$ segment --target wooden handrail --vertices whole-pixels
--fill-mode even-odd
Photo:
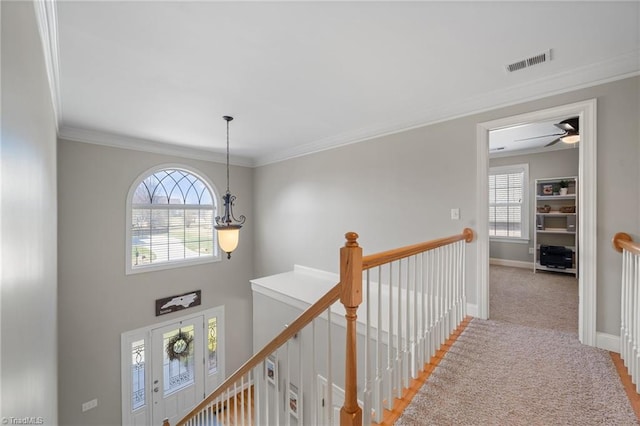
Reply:
[[[222,383],[217,389],[193,409],[180,421],[175,426],[184,426],[188,420],[195,416],[225,391],[232,385],[258,365],[271,354],[290,339],[334,303],[340,299],[342,287],[342,283],[338,283],[315,303],[308,308],[287,327],[261,350],[255,354]]]
[[[371,268],[463,240],[470,243],[475,236],[471,228],[465,228],[461,234],[382,252],[364,257],[357,242],[358,234],[351,232],[345,234],[347,241],[340,253],[340,282],[306,310],[261,350],[255,354],[182,419],[175,426],[183,426],[227,390],[231,386],[251,371],[334,303],[340,300],[345,307],[346,315],[345,394],[345,401],[340,413],[341,425],[362,425],[362,411],[357,402],[356,328],[357,310],[362,301],[362,272]],[[166,420],[162,426],[170,426]]]
[[[469,242],[473,241],[474,235],[473,231],[469,228],[465,228],[461,234],[456,235],[433,240],[413,245],[382,252],[366,256],[362,260],[363,270],[365,270],[420,253],[453,243],[462,240]]]
[[[640,255],[640,244],[634,242],[632,237],[628,233],[620,232],[616,233],[612,239],[612,245],[616,251],[620,252],[624,249],[636,255]]]

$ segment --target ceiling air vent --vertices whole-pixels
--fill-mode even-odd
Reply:
[[[508,72],[512,72],[543,63],[551,60],[551,51],[550,49],[541,53],[519,61],[506,65],[505,67]]]

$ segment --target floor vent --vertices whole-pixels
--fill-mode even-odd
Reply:
[[[506,65],[505,67],[508,72],[512,72],[543,63],[551,60],[551,51],[550,49],[541,53],[519,61]]]

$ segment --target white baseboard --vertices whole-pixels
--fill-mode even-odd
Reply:
[[[468,316],[477,317],[478,317],[478,306],[477,304],[473,304],[467,303],[466,306],[466,313]]]
[[[533,262],[518,261],[512,260],[494,258],[490,258],[490,265],[507,266],[533,270]]]
[[[606,333],[596,332],[596,347],[602,349],[617,353],[620,353],[620,337]]]

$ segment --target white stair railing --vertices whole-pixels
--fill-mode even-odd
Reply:
[[[465,269],[464,241],[470,242],[474,234],[469,228],[461,234],[363,257],[355,233],[346,233],[347,243],[341,249],[340,282],[314,303],[268,344],[253,356],[177,425],[286,425],[319,424],[348,426],[382,422],[384,409],[392,409],[395,402],[461,322],[465,315]],[[357,322],[355,317],[360,305],[360,314]]]
[[[334,366],[332,348],[332,330],[335,326],[331,310],[340,309],[341,305],[335,302],[340,298],[342,286],[338,284],[305,311],[282,332],[234,373],[217,389],[183,419],[175,424],[179,426],[256,425],[297,425],[306,424],[305,418],[314,425],[317,418],[329,419],[327,424],[334,424],[331,414],[331,392],[328,396],[328,404],[319,410],[312,404],[305,403],[305,397],[309,395],[311,403],[317,399],[317,376],[319,372],[327,377],[328,385],[333,386]],[[312,408],[305,415],[305,406]],[[339,386],[345,387],[342,381]]]
[[[613,245],[616,250],[622,253],[622,268],[621,301],[620,356],[633,382],[636,386],[636,392],[640,393],[640,245],[633,242],[631,236],[625,233],[617,233],[613,239]]]
[[[464,242],[471,240],[473,234],[470,230],[456,238],[436,240],[434,244],[391,256],[364,257],[362,268],[366,270],[364,284],[365,299],[360,309],[365,309],[364,331],[365,339],[364,355],[363,424],[381,423],[384,409],[392,410],[395,398],[401,398],[413,379],[417,378],[431,358],[464,319],[466,311],[465,282],[465,257]]]

